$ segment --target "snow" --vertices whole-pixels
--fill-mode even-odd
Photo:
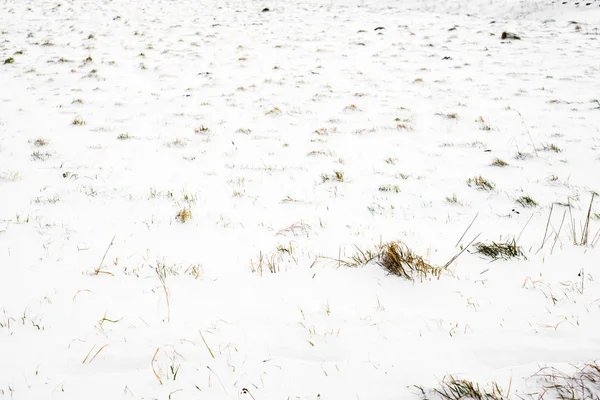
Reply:
[[[600,121],[599,7],[534,1],[326,1],[292,2],[125,0],[52,2],[1,0],[0,11],[0,398],[25,399],[380,399],[419,398],[418,385],[429,391],[449,374],[484,383],[495,381],[513,398],[539,398],[542,388],[532,375],[545,365],[561,369],[600,359],[599,209]],[[493,262],[470,247],[438,278],[411,281],[387,274],[376,262],[350,269],[343,265],[355,252],[400,239],[431,263],[442,267],[476,237],[476,242],[503,242],[514,237],[526,256]],[[467,180],[481,175],[496,185],[490,192],[467,185]],[[588,244],[580,243],[591,202]],[[515,200],[530,195],[538,205],[526,208]],[[514,32],[523,40],[501,41],[502,31]],[[175,215],[186,207],[192,216],[183,223]],[[497,157],[510,165],[490,166]],[[277,273],[268,272],[268,262],[277,264]]]

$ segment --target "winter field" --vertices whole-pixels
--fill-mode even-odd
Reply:
[[[0,399],[140,399],[349,400],[490,398],[495,399],[600,399],[600,198],[600,121],[600,1],[567,4],[531,1],[292,1],[89,0],[67,1],[0,0]],[[502,32],[516,33],[521,39],[502,39]]]

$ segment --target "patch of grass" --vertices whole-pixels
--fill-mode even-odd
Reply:
[[[75,118],[72,122],[72,125],[79,126],[83,126],[87,124],[88,123],[84,120],[79,118]]]
[[[323,183],[333,180],[340,182],[344,182],[344,175],[343,171],[341,171],[335,170],[333,174],[329,175],[330,174],[322,174],[321,177]]]
[[[531,158],[532,156],[532,155],[528,153],[524,153],[519,151],[515,156],[515,159],[520,160],[526,160]]]
[[[118,135],[117,139],[120,140],[127,140],[133,138],[127,133],[122,133]]]
[[[248,135],[252,133],[252,130],[248,128],[240,128],[235,132],[244,134]]]
[[[573,366],[574,371],[570,374],[552,367],[541,368],[534,376],[542,380],[542,396],[549,394],[551,398],[556,398],[568,400],[598,399],[598,395],[600,392],[600,366],[596,362],[584,364],[580,366]]]
[[[195,128],[194,131],[195,134],[207,134],[210,132],[210,128],[206,127],[208,126],[201,125],[201,126]]]
[[[52,154],[49,152],[44,152],[36,151],[31,154],[31,158],[35,161],[46,161],[51,158]]]
[[[269,110],[264,114],[267,115],[273,115],[273,116],[277,115],[281,115],[282,113],[281,109],[277,108],[279,107],[275,107],[270,110]]]
[[[3,64],[13,64],[15,61],[16,60],[12,57],[8,57],[10,58],[5,59]]]
[[[48,145],[49,142],[45,139],[41,137],[39,137],[33,141],[33,145],[36,147],[43,147],[47,145]]]
[[[439,267],[435,267],[426,262],[422,257],[416,254],[404,243],[400,241],[395,241],[377,245],[375,248],[363,250],[357,247],[355,252],[349,259],[336,261],[340,264],[338,265],[352,268],[365,266],[374,261],[391,275],[399,276],[408,280],[413,280],[417,278],[423,279],[432,276],[439,277],[444,268]]]
[[[392,192],[399,193],[400,191],[400,190],[399,186],[395,185],[381,185],[378,189],[379,191],[384,192]]]
[[[185,223],[193,217],[192,212],[190,207],[184,207],[176,213],[175,218],[177,221],[181,223]]]
[[[187,146],[187,140],[185,139],[180,138],[176,138],[166,144],[169,147],[183,147]]]
[[[351,104],[347,106],[344,109],[344,111],[357,111],[359,110],[357,106],[355,104]]]
[[[445,199],[447,203],[452,204],[460,204],[460,202],[457,197],[455,193],[454,192],[452,196],[446,196]]]
[[[531,196],[525,195],[527,196],[522,196],[517,199],[516,200],[517,203],[524,207],[533,207],[537,206],[537,202],[530,197]]]
[[[557,153],[563,152],[562,151],[557,145],[549,143],[551,144],[544,144],[542,148],[542,150],[547,151],[551,151]]]
[[[444,117],[448,119],[458,119],[458,114],[456,113],[447,113],[445,114],[441,113],[437,113],[436,115]]]
[[[476,249],[476,253],[481,254],[494,260],[502,259],[507,260],[512,258],[525,257],[521,247],[517,245],[516,241],[514,238],[508,241],[496,243],[498,242],[485,243],[479,242],[474,245]]]
[[[492,129],[486,122],[482,116],[481,116],[475,121],[479,123],[479,129],[485,131],[491,131]]]
[[[409,280],[413,280],[417,277],[426,278],[429,276],[439,277],[443,269],[439,267],[435,267],[426,262],[421,256],[415,254],[407,245],[400,241],[383,244],[380,249],[378,264],[384,268],[390,274],[402,277]]]
[[[319,150],[315,150],[310,152],[305,155],[311,157],[316,156],[334,156],[334,154],[330,151]]]
[[[468,399],[481,400],[504,400],[508,398],[496,382],[492,382],[490,390],[481,388],[479,384],[468,380],[461,379],[457,379],[452,376],[447,376],[441,381],[439,388],[434,389],[434,393],[438,395],[443,399],[452,400],[464,400]]]
[[[384,160],[387,164],[394,165],[395,165],[398,160],[395,158],[389,157]]]
[[[480,190],[490,191],[494,189],[495,188],[495,184],[491,182],[479,175],[474,177],[467,180],[467,184],[471,187],[475,186],[477,188]]]
[[[502,167],[509,166],[509,164],[501,159],[499,158],[495,158],[491,165],[492,166]]]

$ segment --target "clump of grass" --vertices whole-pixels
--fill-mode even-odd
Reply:
[[[248,135],[252,133],[252,130],[248,128],[240,128],[235,132],[244,134]]]
[[[321,177],[323,183],[328,182],[326,181],[334,180],[340,182],[344,182],[344,172],[340,170],[335,170],[333,174],[332,175],[326,174],[322,174]]]
[[[479,123],[479,129],[485,131],[491,131],[492,129],[486,122],[482,116],[481,116],[475,121]]]
[[[502,167],[509,166],[509,164],[501,159],[499,158],[495,158],[491,165],[492,166]]]
[[[281,109],[277,108],[279,107],[275,107],[265,113],[265,115],[281,115],[282,113]]]
[[[389,157],[384,160],[387,164],[394,165],[395,165],[398,160],[395,158]]]
[[[439,277],[444,268],[432,266],[408,247],[406,244],[400,241],[393,241],[375,246],[375,248],[363,250],[357,247],[355,252],[349,259],[343,260],[337,260],[340,266],[355,268],[356,267],[364,266],[374,261],[390,274],[402,277],[409,280],[413,280],[417,278],[426,278],[430,276]]]
[[[447,203],[452,204],[458,204],[460,203],[455,193],[454,192],[452,196],[446,196],[445,199]]]
[[[358,111],[358,107],[354,104],[351,104],[347,106],[344,109],[344,111]]]
[[[479,242],[474,245],[476,249],[476,253],[481,254],[494,260],[502,259],[507,260],[512,258],[525,257],[523,251],[521,247],[517,245],[516,241],[514,238],[505,242],[495,242],[487,243]]]
[[[43,147],[47,145],[48,145],[49,142],[45,139],[41,137],[39,137],[33,141],[33,145],[36,147]]]
[[[16,60],[12,57],[8,57],[10,58],[5,59],[3,64],[13,64],[15,61]]]
[[[118,135],[117,139],[120,140],[127,140],[133,138],[127,133],[122,133]]]
[[[548,394],[553,398],[566,399],[597,399],[600,392],[600,366],[596,362],[583,364],[582,366],[573,366],[575,371],[571,374],[559,370],[553,367],[546,367],[539,370],[534,376],[542,380],[543,395]]]
[[[315,151],[311,151],[305,155],[309,157],[318,156],[334,156],[334,153],[330,152],[332,151],[318,150],[313,150]]]
[[[549,143],[551,144],[544,144],[542,148],[542,150],[547,151],[551,151],[557,153],[563,152],[562,151],[557,145]]]
[[[461,379],[457,379],[452,376],[447,376],[440,383],[440,387],[435,389],[434,392],[442,398],[449,400],[463,400],[467,399],[482,400],[502,400],[507,399],[508,394],[505,395],[503,391],[496,382],[491,382],[491,391],[480,388],[479,384],[468,380]]]
[[[424,278],[431,276],[440,277],[443,268],[435,267],[426,262],[421,256],[415,254],[407,245],[400,241],[396,241],[382,245],[380,251],[378,264],[384,268],[390,274],[402,277],[409,280],[413,280],[417,277]]]
[[[75,118],[72,122],[72,125],[79,126],[83,126],[87,124],[88,123],[84,120],[79,118]]]
[[[185,223],[189,220],[192,219],[192,212],[190,207],[184,207],[176,213],[175,219],[179,222],[181,223]]]
[[[31,158],[35,161],[45,161],[49,159],[53,155],[49,152],[45,152],[35,151],[31,154]]]
[[[481,190],[490,191],[494,189],[495,188],[495,184],[489,181],[480,175],[475,177],[467,179],[467,184],[471,187],[475,186],[477,188]]]
[[[458,114],[456,113],[445,113],[447,114],[439,113],[435,114],[441,116],[442,116],[448,119],[458,119]]]
[[[400,191],[400,189],[398,185],[381,185],[378,189],[379,191],[384,192],[392,192],[399,193]]]
[[[517,199],[516,200],[517,203],[524,207],[533,207],[537,206],[537,202],[529,196],[527,195],[523,196],[522,196]]]
[[[400,130],[411,131],[413,130],[413,128],[410,124],[404,123],[400,123],[396,125],[396,129]]]
[[[210,128],[206,127],[208,126],[201,125],[201,126],[195,128],[194,131],[195,134],[206,134],[210,132]]]
[[[166,144],[169,147],[185,147],[187,144],[187,140],[185,139],[180,138],[176,138]]]

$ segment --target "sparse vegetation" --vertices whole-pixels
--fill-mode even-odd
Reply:
[[[508,399],[508,394],[505,394],[503,390],[496,382],[492,382],[487,389],[485,388],[481,388],[479,384],[465,379],[457,379],[452,376],[447,376],[440,382],[439,387],[434,389],[434,394],[446,400],[466,400],[470,399],[475,400],[503,400]]]
[[[321,179],[323,183],[327,182],[328,181],[332,181],[344,182],[344,175],[343,171],[338,170],[334,170],[334,174],[321,174]]]
[[[49,152],[45,152],[35,151],[31,154],[31,158],[35,161],[46,161],[51,158],[52,154]]]
[[[10,58],[5,59],[4,62],[5,66],[7,64],[12,64],[16,61],[15,60],[13,57],[8,57]]]
[[[491,131],[492,129],[488,123],[487,125],[487,123],[481,115],[476,121],[478,124],[479,122],[479,129],[485,131]]]
[[[499,158],[495,158],[491,164],[491,166],[504,167],[509,165],[508,163]]]
[[[537,206],[537,202],[534,200],[529,196],[525,195],[518,198],[516,200],[517,203],[524,207],[533,207]]]
[[[378,190],[384,192],[392,192],[399,193],[400,191],[400,189],[398,185],[381,185]]]
[[[378,264],[382,266],[387,272],[393,275],[399,276],[412,281],[416,278],[426,278],[430,276],[439,277],[443,269],[439,267],[434,267],[428,263],[420,256],[415,254],[407,245],[400,241],[397,241],[384,244],[380,249]]]
[[[595,400],[599,398],[600,392],[600,366],[596,362],[592,362],[577,366],[572,366],[573,372],[570,373],[562,371],[554,367],[545,367],[539,370],[534,376],[541,381],[542,389],[542,394],[540,398],[547,394],[554,398],[569,400]]]
[[[75,118],[72,122],[72,125],[79,126],[83,126],[87,124],[88,123],[84,120],[79,118]]]
[[[563,152],[561,151],[563,150],[554,144],[550,143],[548,144],[544,144],[542,148],[542,150],[547,151],[558,153]]]
[[[48,141],[45,139],[41,137],[39,137],[33,141],[33,145],[36,147],[44,147],[44,146],[48,145]]]
[[[460,203],[455,193],[454,192],[452,196],[446,196],[445,199],[447,203],[452,204],[458,204]]]
[[[489,181],[480,175],[475,177],[467,179],[467,184],[471,187],[475,186],[478,189],[488,191],[494,190],[495,186],[495,184]]]
[[[398,276],[409,280],[422,279],[430,277],[439,277],[445,268],[432,266],[400,240],[376,245],[375,248],[363,250],[357,247],[356,250],[349,259],[343,260],[336,260],[340,266],[350,267],[352,268],[365,266],[372,262],[375,262],[390,274]]]
[[[280,109],[277,107],[273,107],[273,108],[269,110],[264,114],[267,115],[275,116],[277,115],[281,115],[282,113],[281,109]]]
[[[194,131],[195,134],[206,134],[210,133],[210,128],[206,127],[208,126],[201,125],[201,126],[195,128]]]
[[[181,223],[185,223],[191,219],[192,219],[192,212],[190,207],[185,207],[176,212],[175,218],[176,220]]]
[[[494,260],[502,259],[507,260],[512,258],[525,257],[521,247],[517,245],[516,241],[514,238],[505,242],[495,242],[487,243],[479,242],[474,245],[476,249],[476,253],[481,254]]]

